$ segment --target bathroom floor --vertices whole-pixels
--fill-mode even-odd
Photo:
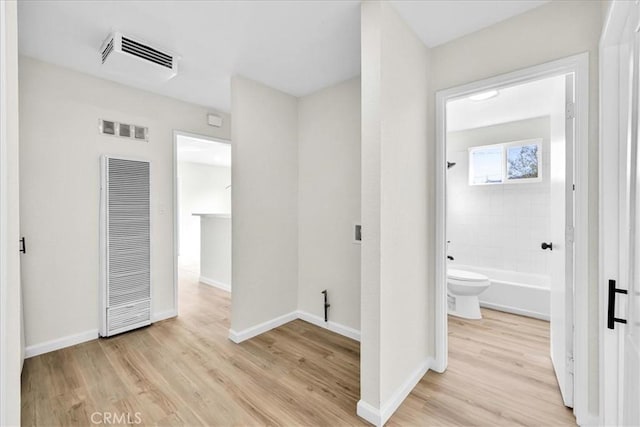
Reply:
[[[466,320],[449,315],[449,366],[444,375],[429,371],[391,419],[389,425],[454,425],[477,426],[514,425],[545,426],[576,425],[572,410],[563,405],[549,355],[549,322],[487,309],[482,309],[483,320]]]

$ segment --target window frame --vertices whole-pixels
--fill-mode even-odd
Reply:
[[[521,184],[542,182],[543,178],[542,151],[542,138],[535,138],[526,140],[509,142],[504,144],[504,177],[503,182],[510,184]],[[538,176],[534,178],[509,178],[508,171],[508,149],[515,147],[521,147],[530,146],[533,145],[537,145],[537,151],[536,155],[537,159]]]
[[[542,182],[543,178],[542,153],[542,138],[532,138],[534,139],[521,140],[502,143],[473,146],[468,148],[468,186],[487,186],[513,184],[522,184]],[[508,178],[508,148],[529,146],[531,145],[537,145],[537,153],[536,153],[538,168],[538,176],[534,178]],[[501,168],[502,178],[501,182],[495,182],[477,183],[473,182],[474,172],[474,164],[472,156],[474,152],[493,148],[500,148],[501,152]]]

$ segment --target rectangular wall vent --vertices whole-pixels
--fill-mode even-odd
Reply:
[[[122,51],[170,69],[173,67],[173,56],[169,54],[160,51],[144,44],[135,41],[129,38],[122,36]]]
[[[146,127],[136,125],[126,124],[108,120],[101,119],[99,122],[99,132],[102,134],[141,141],[148,141],[148,128]]]
[[[115,135],[116,129],[116,123],[112,121],[102,120],[101,119],[100,125],[100,129],[101,133],[109,135]]]
[[[121,33],[115,32],[107,37],[103,43],[100,52],[103,68],[111,74],[124,76],[146,82],[160,82],[168,80],[177,75],[177,63],[180,57],[170,52],[130,36],[125,36]]]
[[[101,215],[101,264],[102,268],[101,307],[101,324],[100,335],[106,337],[151,324],[150,201],[150,162],[104,156],[102,168]]]
[[[127,124],[119,124],[119,136],[121,137],[125,137],[129,138],[132,136],[131,131],[131,126]]]

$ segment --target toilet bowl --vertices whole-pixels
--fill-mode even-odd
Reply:
[[[468,319],[480,319],[482,318],[478,296],[490,286],[489,278],[479,273],[453,269],[448,269],[447,274],[448,313],[452,315]]]

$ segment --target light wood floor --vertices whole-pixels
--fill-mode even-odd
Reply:
[[[112,338],[93,341],[26,360],[22,377],[22,425],[61,426],[90,425],[93,412],[129,414],[134,422],[136,411],[144,425],[242,425],[329,426],[366,424],[354,414],[359,394],[359,343],[298,320],[238,345],[228,341],[230,298],[225,292],[198,283],[195,276],[187,273],[180,282],[180,317]],[[575,425],[571,412],[562,406],[548,356],[548,323],[485,309],[483,320],[470,322],[451,318],[449,368],[445,374],[428,373],[391,419],[389,425],[435,426],[450,425]]]

